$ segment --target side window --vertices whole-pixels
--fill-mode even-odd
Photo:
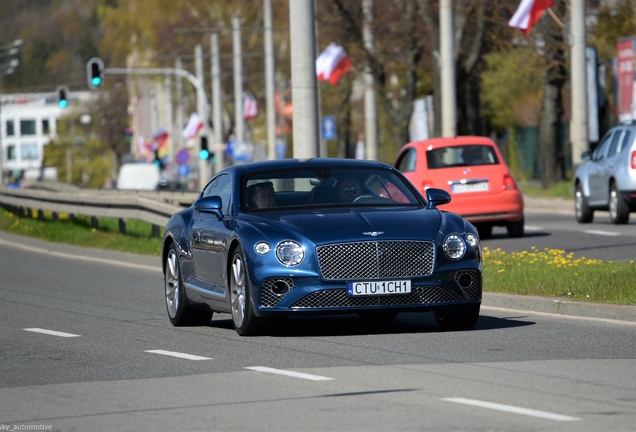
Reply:
[[[205,188],[202,194],[202,197],[214,196],[216,195],[221,197],[222,201],[222,210],[224,213],[228,213],[231,199],[231,178],[229,174],[224,174],[212,180]]]
[[[594,151],[592,159],[595,161],[599,161],[603,159],[607,150],[607,148],[610,142],[610,140],[613,135],[613,133],[607,135],[604,139]]]
[[[631,130],[626,130],[624,134],[623,135],[623,140],[622,138],[620,149],[617,151],[620,152],[625,148],[629,148],[632,140],[631,134]]]
[[[614,134],[612,139],[609,148],[607,155],[608,158],[614,156],[617,152],[619,143],[621,142],[620,138],[623,136],[622,130],[617,130]]]
[[[397,169],[402,172],[411,172],[415,171],[416,167],[416,150],[410,147],[402,156],[402,157],[398,163]]]

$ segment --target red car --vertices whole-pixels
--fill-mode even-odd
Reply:
[[[451,194],[452,200],[444,209],[458,214],[476,226],[481,239],[491,238],[493,226],[506,226],[509,237],[522,237],[524,233],[524,207],[523,196],[495,143],[487,137],[471,136],[460,136],[452,138],[437,138],[409,143],[402,147],[399,152],[394,166],[403,173],[422,194],[430,187],[444,189]]]

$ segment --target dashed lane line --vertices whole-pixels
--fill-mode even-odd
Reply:
[[[204,360],[211,360],[211,358],[183,353],[163,350],[145,350],[145,352],[175,357],[180,358],[197,361]]]
[[[506,412],[551,420],[558,421],[576,421],[581,419],[575,417],[543,411],[496,403],[464,398],[443,398],[442,400],[450,402],[462,404]]]
[[[620,233],[612,232],[597,230],[585,230],[584,232],[588,234],[598,235],[607,236],[618,236],[622,235]]]
[[[308,374],[290,371],[259,366],[255,367],[246,367],[245,369],[261,372],[275,374],[304,379],[315,381],[320,381],[333,380],[334,378]]]
[[[44,334],[61,337],[80,337],[80,335],[73,334],[62,332],[51,330],[39,328],[25,328],[24,331],[26,331]]]

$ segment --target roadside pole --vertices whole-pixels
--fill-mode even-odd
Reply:
[[[289,0],[290,20],[292,101],[293,105],[293,156],[298,159],[313,158],[319,156],[319,130],[317,81],[315,63],[316,56],[315,37],[314,0]]]

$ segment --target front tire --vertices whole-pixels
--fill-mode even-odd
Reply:
[[[625,202],[621,197],[615,182],[613,182],[610,188],[609,211],[612,224],[627,224],[629,219],[629,208]]]
[[[170,322],[175,326],[185,326],[206,325],[210,323],[213,313],[214,312],[201,310],[193,308],[189,305],[180,270],[178,259],[178,255],[175,244],[172,244],[168,253],[165,264],[165,273],[164,277],[165,287],[165,297],[167,310]]]
[[[476,323],[479,317],[480,304],[470,305],[459,308],[455,308],[442,310],[434,311],[434,315],[437,322],[440,327],[445,330],[459,330],[472,328]]]
[[[255,316],[251,300],[251,296],[247,265],[245,256],[240,246],[235,249],[231,263],[230,276],[230,303],[233,323],[236,331],[241,336],[248,336],[257,334],[260,330],[260,326],[257,317]]]
[[[588,204],[587,199],[584,195],[582,187],[579,183],[576,188],[575,197],[575,214],[577,222],[582,223],[591,223],[593,219],[594,210],[591,209]]]

